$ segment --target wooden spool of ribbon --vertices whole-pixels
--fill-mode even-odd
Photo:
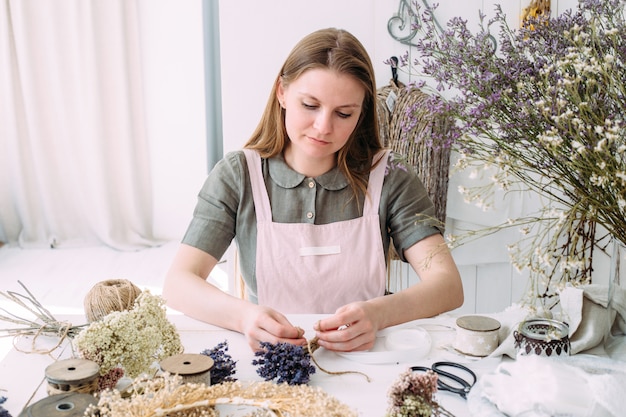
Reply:
[[[45,376],[48,382],[47,389],[48,395],[64,394],[71,393],[79,393],[92,394],[98,392],[99,365],[92,361],[84,359],[67,359],[58,361],[48,366],[45,370]]]
[[[206,355],[200,354],[177,354],[164,359],[159,363],[162,371],[181,376],[184,383],[202,383],[209,386],[211,379],[211,370],[214,366],[214,362],[212,358]]]
[[[98,320],[115,311],[123,311],[130,310],[133,306],[136,299],[141,293],[141,289],[131,282],[124,279],[113,279],[100,282],[94,285],[84,298],[84,308],[86,317],[89,322],[93,322]]]
[[[62,394],[57,394],[46,397],[25,408],[19,415],[19,417],[83,417],[88,408],[97,404],[98,400],[93,394],[79,393],[66,393]]]
[[[456,320],[457,332],[454,344],[454,348],[458,351],[466,355],[481,357],[489,356],[499,345],[499,338],[498,331],[502,324],[497,320],[489,317],[477,315],[469,315],[460,317]]]

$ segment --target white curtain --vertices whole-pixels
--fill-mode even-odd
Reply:
[[[2,0],[0,10],[0,241],[18,244],[23,247],[61,247],[103,244],[120,249],[131,249],[156,244],[152,231],[152,201],[148,145],[145,131],[138,7],[137,0]]]

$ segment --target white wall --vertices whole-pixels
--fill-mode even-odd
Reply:
[[[190,219],[196,202],[197,194],[207,173],[206,151],[202,8],[201,0],[174,1],[170,0],[143,0],[139,2],[141,18],[141,34],[144,39],[142,53],[144,62],[147,134],[150,140],[152,165],[155,235],[160,239],[181,239]]]
[[[373,62],[379,88],[389,83],[391,75],[389,67],[383,61],[393,55],[402,55],[408,48],[391,38],[387,31],[387,22],[398,10],[400,0],[319,0],[314,2],[298,0],[279,0],[267,1],[243,0],[237,1],[223,0],[219,2],[222,67],[222,85],[225,151],[237,149],[247,140],[261,115],[273,82],[281,65],[295,43],[305,35],[317,29],[328,27],[344,28],[359,38],[369,52]],[[494,5],[500,3],[514,27],[517,23],[521,11],[531,0],[442,0],[437,10],[438,20],[443,24],[452,17],[460,16],[478,24],[478,12],[481,8],[488,16],[493,15]],[[575,5],[577,0],[557,0],[562,10],[566,4]],[[408,81],[407,77],[401,74],[400,81]]]

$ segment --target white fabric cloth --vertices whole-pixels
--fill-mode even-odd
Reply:
[[[29,0],[6,0],[0,8],[0,150],[0,240],[19,243],[23,247],[64,247],[104,244],[120,249],[152,246],[152,195],[148,149],[145,126],[139,19],[136,0],[87,1],[75,0],[44,2]]]
[[[597,417],[622,416],[626,406],[626,363],[596,356],[584,354],[570,357],[549,358],[535,355],[521,356],[515,361],[501,363],[494,372],[482,376],[468,396],[468,407],[472,415],[484,417],[509,416],[539,417],[554,416],[583,417]]]

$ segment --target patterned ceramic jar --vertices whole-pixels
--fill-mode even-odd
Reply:
[[[550,357],[569,356],[570,352],[569,327],[566,323],[555,320],[539,318],[541,319],[533,319],[522,322],[518,330],[514,331],[515,346],[517,351],[517,356],[532,355],[536,355]]]
[[[458,351],[467,355],[481,357],[488,356],[497,348],[499,343],[498,332],[501,326],[499,321],[489,317],[474,315],[460,317],[456,320],[457,330],[454,347]]]

